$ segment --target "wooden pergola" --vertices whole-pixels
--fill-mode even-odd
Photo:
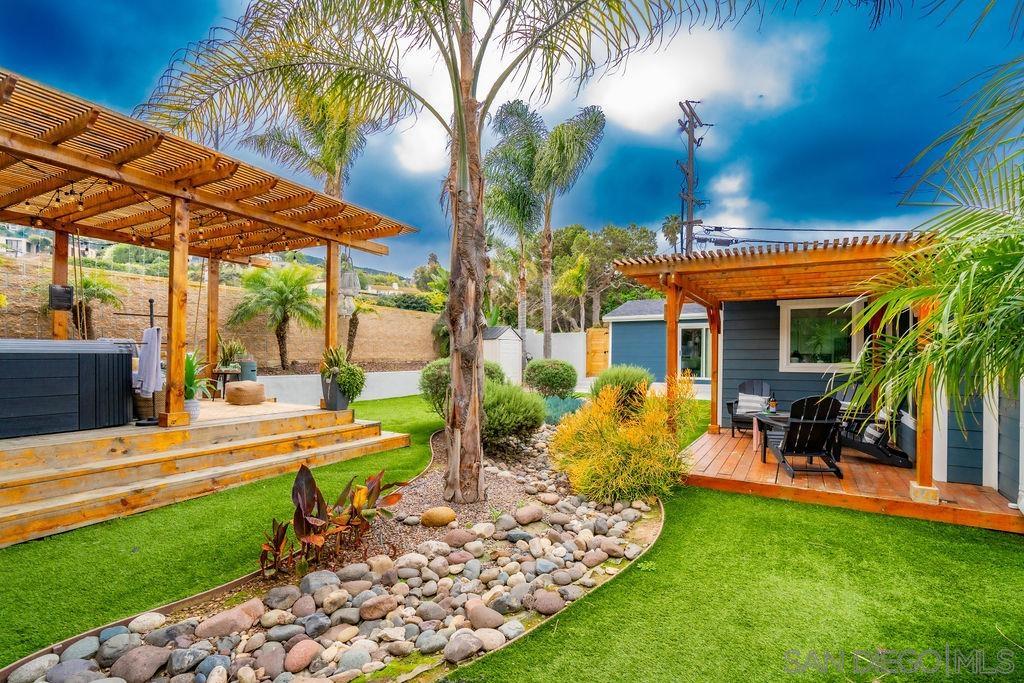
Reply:
[[[789,243],[680,254],[659,255],[616,261],[614,266],[622,273],[640,283],[666,293],[665,321],[678,320],[681,308],[687,299],[706,308],[711,336],[711,397],[709,434],[720,433],[720,385],[722,306],[723,302],[862,296],[869,292],[869,280],[891,271],[893,258],[921,246],[926,237],[920,234],[907,234],[848,238],[817,242]],[[927,383],[917,404],[917,485],[925,499],[933,492],[937,503],[937,491],[932,482],[933,388]],[[666,377],[673,377],[679,374],[678,326],[666,323]]]
[[[187,424],[182,387],[185,337],[188,256],[208,258],[207,358],[216,355],[219,261],[261,265],[259,255],[318,246],[327,247],[325,344],[336,346],[341,249],[346,247],[380,255],[388,254],[388,247],[377,240],[415,232],[414,228],[374,212],[310,189],[140,121],[0,69],[0,221],[54,231],[53,283],[68,284],[69,235],[162,249],[170,253],[167,340],[167,402],[159,422],[165,426]],[[68,312],[53,312],[52,338],[68,338]]]

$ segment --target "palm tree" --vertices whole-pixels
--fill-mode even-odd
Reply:
[[[331,100],[312,92],[296,99],[293,105],[292,120],[282,125],[271,125],[265,131],[247,136],[239,142],[265,157],[275,160],[296,171],[305,173],[324,182],[324,193],[342,199],[352,166],[364,149],[369,122],[352,109],[339,105]]]
[[[323,325],[320,302],[322,298],[310,289],[318,278],[318,270],[313,267],[296,263],[291,263],[279,268],[255,268],[247,270],[242,274],[241,283],[246,292],[243,298],[230,314],[227,324],[238,325],[247,322],[259,315],[266,315],[268,326],[274,333],[278,344],[281,367],[287,369],[289,365],[287,339],[289,323],[293,320],[306,327],[319,328]]]
[[[527,272],[528,266],[527,243],[539,225],[542,208],[542,198],[533,185],[537,152],[542,142],[543,121],[537,113],[532,111],[520,99],[501,105],[492,122],[492,128],[499,136],[499,141],[486,155],[484,165],[487,188],[485,199],[485,208],[488,221],[499,229],[515,238],[518,251],[517,322],[520,339],[526,339],[527,313]],[[521,365],[524,373],[527,362],[525,343],[522,348]]]
[[[563,296],[575,297],[579,305],[579,329],[583,332],[586,328],[586,298],[588,290],[589,260],[585,254],[579,254],[574,264],[562,272],[555,284],[555,292]]]
[[[651,3],[634,0],[500,0],[491,4],[467,0],[428,0],[403,3],[381,0],[252,0],[243,17],[204,41],[190,45],[168,69],[149,102],[138,112],[165,128],[223,140],[264,122],[284,119],[299,92],[332,93],[384,129],[422,111],[435,120],[449,140],[450,164],[444,188],[452,217],[451,296],[446,311],[451,333],[451,399],[446,422],[449,460],[444,496],[458,502],[474,502],[483,497],[481,431],[483,375],[482,340],[486,253],[481,133],[502,86],[519,82],[542,101],[564,85],[563,73],[580,84],[606,68],[621,65],[628,55],[656,43],[665,28],[703,19],[703,8],[681,0]],[[576,179],[564,155],[578,153],[569,130],[546,158],[544,188],[559,193]],[[446,81],[444,88],[420,88],[406,78],[402,69],[436,60]],[[493,80],[481,78],[483,62],[498,65]],[[734,0],[729,0],[725,16],[710,8],[715,20],[730,18]]]
[[[123,288],[99,274],[83,274],[78,283],[77,301],[72,311],[72,320],[74,325],[83,339],[97,339],[94,324],[94,312],[96,303],[111,306],[116,309],[123,309],[123,302],[120,297],[124,292]]]
[[[672,214],[665,217],[663,221],[661,230],[663,235],[670,245],[673,253],[678,253],[680,233],[681,233],[681,217],[677,214]]]
[[[504,104],[495,115],[494,128],[502,139],[487,157],[497,168],[488,175],[501,189],[498,198],[511,205],[501,212],[508,213],[509,209],[520,213],[519,220],[528,219],[530,228],[539,209],[543,226],[540,243],[541,257],[543,320],[543,354],[546,359],[551,357],[552,310],[552,213],[556,197],[569,191],[590,162],[603,136],[605,116],[598,106],[585,107],[574,116],[549,131],[538,113],[532,110],[521,99]],[[528,180],[530,187],[522,185]]]
[[[864,405],[876,394],[881,405],[894,412],[905,397],[927,385],[929,378],[935,387],[955,388],[949,392],[951,404],[961,416],[971,397],[986,395],[995,385],[1014,395],[1024,374],[1024,346],[1019,343],[1024,321],[1024,196],[1024,171],[1020,163],[1024,126],[1024,57],[1019,57],[991,72],[986,82],[971,96],[964,121],[927,148],[915,161],[930,163],[909,194],[907,199],[939,208],[939,213],[920,227],[933,237],[923,246],[900,258],[889,275],[873,283],[873,299],[853,321],[859,329],[867,328],[872,317],[878,316],[883,330],[888,325],[906,333],[906,311],[919,314],[909,334],[880,334],[875,338],[885,362],[874,364],[868,354],[862,354],[848,384],[860,383],[855,402]]]

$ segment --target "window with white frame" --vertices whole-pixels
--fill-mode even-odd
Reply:
[[[813,372],[830,373],[850,370],[863,344],[863,332],[852,332],[852,315],[862,305],[849,298],[829,298],[780,301],[780,372]]]

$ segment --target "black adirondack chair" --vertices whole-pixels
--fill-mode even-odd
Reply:
[[[855,411],[844,407],[840,429],[840,442],[842,447],[847,447],[869,456],[884,464],[904,468],[913,468],[913,463],[908,454],[890,440],[891,431],[890,416],[870,410]],[[852,399],[855,389],[851,387],[837,396],[841,402],[847,403]]]
[[[727,402],[727,409],[730,415],[731,429],[731,436],[735,437],[737,429],[741,431],[752,429],[753,425],[753,414],[737,412],[737,400],[732,400]],[[771,389],[770,384],[762,380],[748,380],[741,383],[738,388],[738,393],[750,394],[764,397],[766,400],[771,394]]]
[[[779,434],[770,432],[765,435],[767,447],[792,479],[797,472],[812,472],[831,473],[842,479],[843,474],[837,462],[840,449],[839,436],[841,403],[833,397],[812,396],[797,400],[792,404],[787,427]],[[808,460],[805,466],[794,466],[789,458],[804,457]],[[814,458],[819,458],[824,466],[814,466]]]

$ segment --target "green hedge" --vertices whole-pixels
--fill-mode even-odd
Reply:
[[[447,394],[450,384],[450,358],[442,358],[429,363],[421,372],[419,383],[419,389],[422,396],[436,413],[444,420],[446,413],[446,406]],[[484,366],[485,380],[497,384],[506,384],[507,379],[500,365],[492,361],[485,361]]]
[[[553,359],[537,359],[529,362],[525,370],[524,382],[544,396],[554,396],[565,398],[572,394],[577,384],[577,372],[571,364],[565,361]]]
[[[508,450],[516,441],[530,438],[544,423],[546,412],[544,400],[540,395],[527,391],[516,385],[487,382],[484,395],[484,410],[485,418],[482,433],[482,440],[485,451],[490,454]]]

